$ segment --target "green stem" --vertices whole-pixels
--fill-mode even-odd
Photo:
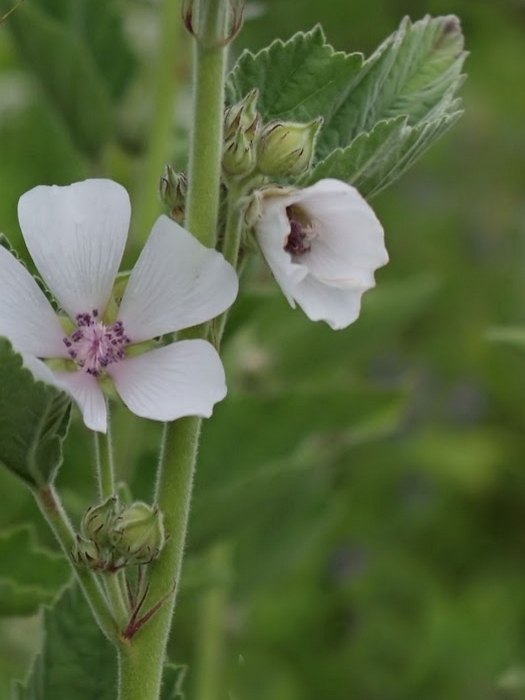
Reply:
[[[145,240],[160,209],[158,193],[158,184],[168,157],[168,146],[173,125],[174,104],[178,85],[176,66],[179,41],[179,4],[173,0],[164,0],[159,18],[161,30],[158,53],[153,72],[152,118],[149,131],[149,138],[144,165],[140,177],[140,186],[138,190],[133,229],[137,234],[138,240]]]
[[[219,542],[211,549],[208,559],[210,570],[211,587],[204,592],[201,603],[197,636],[197,649],[195,665],[195,688],[193,696],[195,700],[216,700],[224,696],[221,685],[222,678],[224,639],[225,610],[227,605],[231,571],[231,546],[227,543]]]
[[[32,491],[39,507],[66,556],[71,563],[71,553],[75,545],[75,534],[68,517],[61,503],[59,496],[52,485]],[[96,620],[104,634],[113,642],[117,640],[119,631],[108,605],[107,601],[94,574],[84,569],[80,569],[72,565],[73,569]]]
[[[109,414],[108,410],[108,416],[107,431],[105,434],[94,431],[94,436],[96,463],[96,467],[99,495],[100,502],[104,501],[115,494],[115,475],[114,466],[113,449],[110,429]]]
[[[224,90],[227,47],[220,35],[216,40],[217,33],[223,31],[225,6],[224,0],[210,0],[198,3],[200,9],[198,30],[200,37],[194,44],[194,126],[191,139],[189,161],[189,187],[186,205],[186,228],[205,245],[213,248],[216,242],[217,224],[219,209],[219,188],[221,169],[223,138]]]
[[[227,213],[225,235],[222,252],[226,260],[236,269],[238,268],[238,262],[244,216],[242,207],[240,203],[242,190],[231,185],[228,195]],[[214,322],[214,340],[216,347],[220,347],[221,342],[227,319],[228,311],[224,311]]]
[[[120,676],[120,689],[119,700],[157,700],[159,696],[165,652],[175,605],[175,597],[180,581],[197,448],[201,422],[199,418],[191,417],[181,419],[166,426],[164,448],[165,464],[161,465],[157,489],[157,501],[164,514],[166,530],[170,536],[160,557],[150,565],[149,585],[150,589],[144,608],[145,613],[173,589],[174,593],[129,642],[122,643],[119,650]]]
[[[175,594],[179,588],[201,422],[198,417],[187,417],[166,425],[157,482],[156,499],[164,515],[166,532],[169,536],[161,556],[149,566],[149,590],[142,614],[146,615],[157,604],[168,596],[158,611],[128,640],[123,640],[119,648],[119,700],[159,700],[163,667],[175,602]],[[198,27],[196,31],[194,78],[195,82],[193,131],[190,146],[188,193],[186,205],[186,226],[204,245],[215,247],[218,218],[223,128],[224,82],[227,48],[224,32],[227,14],[229,10],[228,0],[197,0]],[[198,333],[202,338],[206,333],[206,327],[201,327]]]
[[[109,411],[108,407],[107,433],[94,432],[98,487],[100,502],[104,501],[116,493],[113,447],[111,433]],[[120,628],[124,628],[129,616],[129,610],[127,605],[126,598],[124,574],[120,571],[105,574],[104,579],[105,588],[117,622]]]

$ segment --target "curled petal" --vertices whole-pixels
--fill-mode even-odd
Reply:
[[[119,319],[123,322],[126,332],[133,342],[138,342],[195,325],[211,319],[223,312],[233,303],[238,291],[238,279],[234,270],[217,251],[205,247],[183,228],[165,216],[161,216],[155,224],[148,240],[130,276],[119,311]]]
[[[110,180],[92,179],[66,186],[37,186],[19,199],[18,212],[21,229],[28,249],[42,277],[62,307],[70,317],[96,309],[101,313],[105,310],[121,260],[127,236],[131,210],[128,194],[122,186]]]
[[[0,335],[8,338],[19,352],[28,353],[36,357],[49,358],[67,357],[65,345],[62,340],[64,333],[57,316],[33,277],[16,258],[0,245]]]
[[[114,382],[117,391],[128,408],[134,413],[142,417],[162,421],[171,421],[184,416],[197,416],[210,417],[215,403],[223,399],[226,394],[224,369],[217,353],[211,344],[202,340],[188,340],[174,343],[124,360],[108,367],[108,371]]]

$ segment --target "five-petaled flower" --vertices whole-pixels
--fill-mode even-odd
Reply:
[[[0,333],[9,339],[35,377],[60,387],[71,395],[81,410],[85,424],[93,430],[105,432],[107,428],[107,411],[100,380],[110,377],[119,395],[130,410],[139,416],[168,422],[187,415],[209,416],[215,403],[226,395],[224,371],[219,356],[211,344],[203,340],[183,340],[137,353],[132,349],[134,345],[205,322],[226,310],[235,299],[238,289],[237,274],[218,252],[204,247],[190,233],[163,215],[157,220],[128,280],[119,306],[113,298],[114,283],[124,251],[131,212],[129,198],[123,186],[109,180],[88,180],[65,187],[38,186],[22,196],[18,208],[20,224],[27,247],[41,276],[65,314],[58,316],[34,279],[22,264],[0,245]],[[56,358],[63,363],[44,362]]]
[[[358,318],[362,294],[374,286],[374,270],[388,262],[382,227],[371,208],[356,189],[336,179],[324,179],[309,187],[297,190],[270,188],[263,192],[259,216],[254,225],[256,237],[261,250],[274,276],[292,307],[298,303],[311,320],[325,320],[333,329],[345,328]]]

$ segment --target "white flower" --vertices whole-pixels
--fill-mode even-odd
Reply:
[[[154,348],[140,354],[128,353],[130,346],[207,321],[227,309],[237,296],[238,282],[235,272],[219,253],[205,247],[176,223],[164,216],[157,220],[130,276],[117,313],[108,306],[126,242],[131,211],[129,197],[123,187],[109,180],[86,180],[67,187],[40,186],[21,196],[18,209],[19,220],[27,247],[41,276],[72,323],[69,334],[30,273],[4,248],[0,246],[0,334],[9,339],[35,377],[60,387],[71,395],[81,410],[85,424],[93,430],[105,432],[107,428],[106,402],[98,380],[106,375],[110,377],[119,395],[130,410],[139,416],[168,422],[187,415],[210,416],[215,403],[226,395],[224,371],[219,357],[212,345],[203,340],[186,340]],[[56,369],[56,362],[49,366],[42,361],[56,358],[68,361],[72,371]]]
[[[257,241],[268,264],[292,307],[297,302],[311,320],[324,320],[334,329],[344,328],[356,320],[359,314],[362,293],[374,286],[374,270],[388,262],[382,227],[371,208],[354,187],[335,179],[324,179],[302,190],[272,189],[263,192],[260,215],[254,226]]]

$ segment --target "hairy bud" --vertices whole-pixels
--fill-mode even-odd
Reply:
[[[303,173],[310,167],[314,153],[316,137],[323,120],[319,118],[306,124],[277,121],[271,122],[264,127],[259,140],[257,167],[262,174],[269,176],[297,176]]]
[[[114,550],[130,564],[147,564],[158,556],[165,543],[165,535],[163,521],[163,515],[157,507],[153,507],[143,502],[136,502],[128,507],[124,508],[115,521],[111,536],[111,542]]]

